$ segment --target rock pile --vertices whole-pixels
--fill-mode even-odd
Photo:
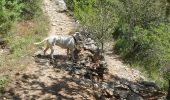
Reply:
[[[165,100],[165,93],[160,90],[155,84],[156,83],[148,82],[142,82],[136,83],[130,82],[126,80],[115,78],[110,79],[112,80],[107,80],[107,82],[102,83],[101,88],[95,93],[101,94],[97,96],[99,97],[97,98],[108,98],[116,100]]]
[[[146,81],[136,83],[128,81],[129,80],[119,78],[111,75],[112,74],[107,73],[108,71],[107,65],[103,56],[102,56],[100,51],[95,42],[91,38],[87,38],[83,43],[82,49],[78,54],[78,60],[76,64],[76,66],[80,68],[81,70],[79,74],[80,75],[86,78],[91,80],[91,82],[83,81],[85,82],[83,83],[90,84],[86,86],[92,86],[92,87],[96,94],[96,98],[100,99],[98,100],[109,98],[109,99],[118,100],[164,100],[165,98],[165,93],[161,91],[155,83],[151,82],[144,82]]]
[[[86,70],[86,74],[85,72],[83,76],[84,76],[92,80],[92,81],[99,82],[100,80],[103,81],[104,79],[104,74],[106,74],[108,70],[107,67],[107,65],[102,54],[101,54],[99,49],[96,45],[94,41],[95,40],[90,39],[92,38],[87,38],[84,42],[82,48],[78,54],[78,57],[77,66],[79,66],[85,70]]]

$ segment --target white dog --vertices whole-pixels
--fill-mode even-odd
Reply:
[[[73,60],[75,60],[74,56],[74,52],[76,45],[77,41],[80,40],[81,40],[81,34],[78,32],[74,32],[76,33],[71,36],[51,36],[46,38],[40,42],[36,43],[33,44],[40,44],[44,42],[48,43],[47,44],[47,46],[44,51],[44,55],[45,55],[47,50],[48,50],[50,47],[51,51],[50,55],[52,59],[54,58],[53,55],[54,50],[53,47],[55,45],[57,45],[63,48],[67,49],[67,55],[69,54],[69,50],[71,51],[71,55]]]

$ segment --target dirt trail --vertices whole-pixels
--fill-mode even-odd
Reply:
[[[92,100],[94,99],[92,90],[78,84],[77,83],[73,77],[66,71],[59,68],[59,66],[63,64],[63,67],[66,62],[68,63],[70,62],[66,60],[66,50],[59,48],[61,47],[56,47],[55,50],[55,54],[61,56],[58,56],[59,60],[58,64],[55,68],[48,63],[48,59],[43,59],[40,61],[36,61],[28,66],[25,72],[17,73],[16,74],[17,80],[14,80],[9,87],[3,99],[12,100],[10,99],[17,100],[75,100],[88,100]],[[61,34],[68,35],[75,28],[75,24],[73,20],[65,14],[66,13],[61,12],[59,8],[60,4],[57,4],[56,1],[52,0],[44,0],[43,9],[45,13],[49,16],[51,29],[49,33],[49,35]],[[136,80],[141,78],[141,76],[139,72],[131,69],[126,66],[118,59],[117,60],[115,56],[111,56],[107,55],[105,57],[107,62],[109,66],[109,72],[120,77],[127,79],[131,81],[136,81]]]
[[[145,80],[145,78],[140,71],[136,70],[137,69],[130,68],[130,66],[124,64],[120,57],[118,55],[114,54],[113,55],[113,51],[112,48],[114,43],[108,43],[107,45],[106,43],[105,51],[106,49],[105,58],[105,59],[108,64],[109,73],[111,73],[111,74],[120,78],[123,78],[129,81],[135,82]]]
[[[142,75],[139,71],[128,67],[127,65],[123,64],[119,57],[120,56],[114,55],[115,56],[111,55],[105,55],[105,59],[108,64],[109,64],[108,66],[109,72],[115,76],[119,76],[117,77],[122,78],[129,80],[128,81],[138,82],[136,81],[141,81],[145,79],[144,75],[143,77]]]
[[[62,0],[42,0],[44,1],[43,6],[43,8],[42,8],[45,13],[49,16],[50,24],[51,30],[50,28],[49,35],[49,36],[54,35],[69,35],[72,30],[75,30],[76,23],[75,25],[74,20],[69,17],[64,13],[61,12],[66,10],[65,4],[62,4],[65,2]],[[67,52],[63,49],[60,49],[62,48],[56,46],[54,49],[56,50],[54,51],[58,51],[53,53],[55,54],[64,54]]]
[[[69,34],[70,31],[75,28],[75,23],[73,23],[73,20],[64,13],[59,13],[63,11],[60,10],[61,7],[59,7],[64,5],[62,4],[58,4],[61,2],[58,2],[63,0],[44,0],[43,9],[45,13],[49,16],[50,23],[51,25],[51,29],[49,33],[49,35],[64,34]]]

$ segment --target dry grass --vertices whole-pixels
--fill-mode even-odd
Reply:
[[[15,27],[16,31],[16,35],[23,36],[29,35],[29,34],[33,33],[35,29],[34,28],[36,24],[35,22],[31,21],[24,21],[17,23]]]
[[[46,17],[42,15],[37,18],[34,19],[34,20],[18,22],[19,23],[15,23],[10,33],[12,33],[7,36],[8,41],[9,41],[8,45],[8,49],[3,50],[4,52],[8,52],[0,54],[0,89],[5,86],[7,85],[4,85],[10,82],[9,80],[13,78],[14,78],[15,74],[23,70],[29,66],[33,61],[32,56],[36,49],[36,48],[33,44],[34,42],[39,40],[43,38],[46,35],[49,28],[48,23],[48,21]],[[4,80],[1,80],[2,79]]]

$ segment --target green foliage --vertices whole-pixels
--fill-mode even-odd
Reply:
[[[41,3],[41,0],[21,0],[19,1],[23,3],[22,14],[21,13],[22,18],[28,20],[32,19],[41,15],[42,11],[41,10],[41,5],[40,7]]]
[[[167,87],[166,81],[165,77],[160,76],[162,72],[161,73],[161,69],[164,69],[166,65],[170,65],[170,54],[169,56],[170,48],[170,30],[169,23],[166,18],[167,18],[166,10],[167,10],[166,6],[166,1],[164,0],[147,0],[143,1],[139,0],[120,0],[113,5],[115,5],[115,9],[117,9],[117,13],[119,17],[119,21],[118,24],[117,29],[113,34],[113,36],[117,38],[116,39],[117,42],[115,46],[115,51],[123,56],[126,60],[132,64],[136,64],[136,63],[148,72],[149,78],[153,79],[163,88]]]
[[[75,15],[80,21],[80,22],[83,26],[83,28],[89,32],[92,38],[93,37],[97,42],[98,43],[102,46],[102,50],[103,49],[104,43],[108,41],[112,38],[112,33],[115,27],[116,19],[117,16],[115,14],[111,4],[110,0],[92,0],[82,1],[76,0],[74,1],[75,5],[74,7]]]
[[[143,28],[149,28],[149,26],[153,25],[157,25],[164,20],[166,13],[166,1],[164,0],[119,0],[119,2],[114,5],[118,15],[119,15],[120,20],[119,21],[119,25],[121,25],[122,29],[125,31],[130,33],[133,29],[135,26],[139,26]]]
[[[150,78],[156,81],[156,83],[164,89],[167,87],[167,83],[166,83],[169,76],[165,73],[164,74],[164,76],[168,76],[166,77],[162,77],[161,72],[162,74],[161,70],[168,66],[165,66],[170,64],[170,53],[169,55],[170,49],[170,28],[168,25],[164,24],[160,24],[160,25],[156,27],[154,26],[149,29],[144,29],[140,27],[136,26],[134,29],[133,34],[132,32],[133,37],[129,38],[131,39],[129,42],[127,38],[121,38],[117,39],[117,42],[115,46],[115,50],[120,54],[129,62],[132,64],[134,64],[138,63],[138,66],[143,67],[147,72]]]
[[[91,22],[87,19],[90,18],[94,13],[92,6],[95,2],[95,0],[74,0],[74,13],[78,20],[79,19],[80,20],[82,24],[87,24],[85,23]]]
[[[7,81],[8,83],[8,78],[6,77],[0,77],[0,91],[1,93],[4,89],[4,86],[5,88]]]
[[[21,10],[23,6],[22,2],[21,4],[19,0],[0,0],[0,35],[7,34],[8,31],[10,30],[12,23],[18,19],[19,19],[19,17],[22,11]]]
[[[115,45],[115,52],[121,55],[126,55],[128,53],[129,49],[129,43],[124,39],[118,39]]]
[[[0,0],[0,37],[4,37],[10,30],[14,22],[18,20],[23,19],[29,20],[34,18],[40,15],[41,15],[42,12],[39,5],[40,5],[41,1],[42,0]]]
[[[131,37],[131,41],[129,41],[125,38],[121,38],[116,41],[118,41],[116,45],[116,47],[117,51],[122,52],[123,52],[125,57],[132,60],[133,61],[139,61],[142,63],[140,64],[149,67],[147,68],[153,67],[157,67],[161,68],[165,66],[164,64],[167,62],[169,62],[170,54],[169,56],[170,40],[170,27],[166,25],[161,25],[157,27],[153,27],[149,30],[144,29],[139,27],[136,27],[134,28],[133,37]],[[119,41],[125,41],[120,43]],[[126,45],[129,44],[128,46]]]

